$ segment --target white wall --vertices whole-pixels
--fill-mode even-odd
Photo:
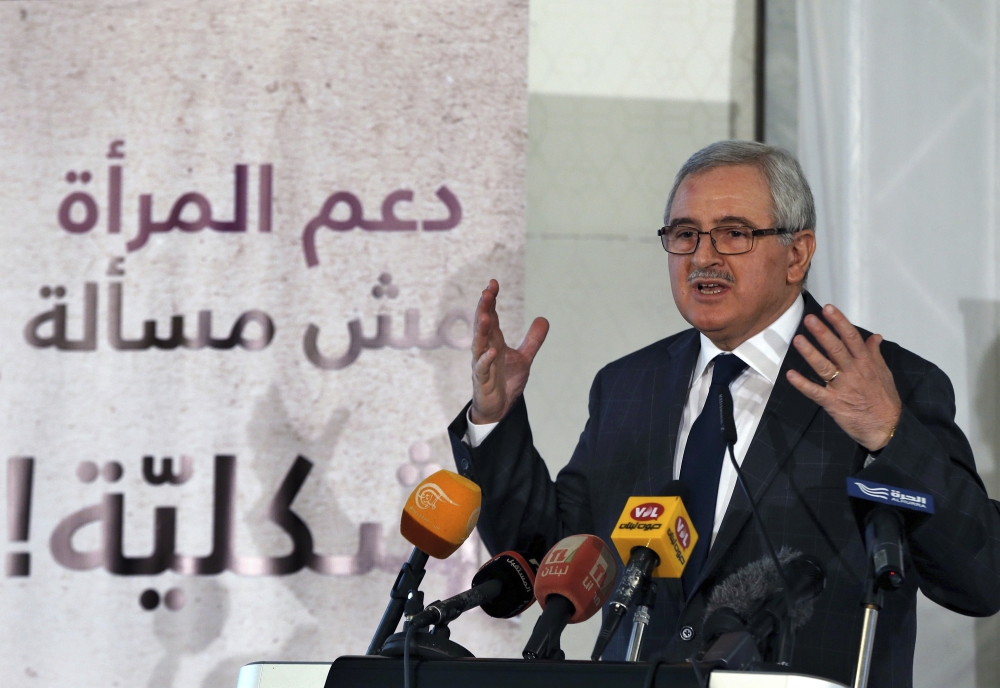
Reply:
[[[934,362],[948,374],[955,388],[958,422],[971,440],[980,474],[994,499],[1000,492],[998,481],[998,345],[1000,333],[997,177],[998,3],[994,0],[943,3],[924,0],[883,2],[799,0],[799,155],[816,196],[819,219],[811,287],[819,298],[837,303],[860,326],[876,331]],[[915,672],[915,686],[1000,686],[1000,662],[996,649],[1000,636],[997,619],[977,620],[951,613],[921,598]]]

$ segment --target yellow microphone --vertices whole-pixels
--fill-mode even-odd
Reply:
[[[611,539],[622,561],[627,562],[623,575],[612,597],[592,654],[594,660],[600,658],[628,610],[640,591],[648,584],[651,577],[666,578],[680,578],[698,538],[684,503],[685,487],[678,481],[673,481],[663,490],[666,496],[652,497],[633,496],[629,498],[611,535]]]

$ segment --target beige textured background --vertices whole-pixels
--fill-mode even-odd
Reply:
[[[404,309],[419,308],[425,332],[449,310],[473,304],[486,266],[505,283],[504,317],[519,323],[522,309],[528,15],[524,1],[338,2],[5,2],[0,5],[0,238],[0,455],[37,458],[30,541],[13,549],[33,554],[30,578],[0,580],[0,649],[7,685],[232,686],[240,664],[262,658],[313,660],[363,652],[386,603],[396,570],[375,571],[362,576],[324,577],[306,569],[288,577],[113,576],[104,570],[68,571],[51,559],[47,540],[61,518],[111,492],[125,493],[125,552],[135,557],[150,552],[154,506],[178,507],[178,552],[197,556],[209,552],[213,454],[238,456],[237,553],[279,556],[289,551],[288,537],[264,518],[265,507],[297,453],[316,464],[293,507],[311,527],[318,554],[352,554],[362,521],[384,523],[389,554],[405,555],[407,547],[394,532],[407,488],[396,479],[412,445],[429,444],[432,463],[450,464],[444,428],[468,395],[468,353],[451,349],[366,351],[344,371],[319,371],[303,355],[302,335],[309,322],[321,327],[320,346],[327,355],[347,349],[347,321],[358,316],[370,336],[378,313],[390,314],[399,329]],[[278,330],[264,351],[115,351],[106,340],[107,265],[124,255],[125,330],[134,337],[147,317],[166,327],[172,314],[184,314],[191,328],[199,309],[210,309],[220,330],[251,307],[268,312]],[[351,190],[375,216],[386,193],[412,188],[416,200],[399,215],[415,219],[444,214],[433,192],[443,183],[459,197],[465,215],[456,230],[434,233],[320,232],[317,242],[320,265],[307,270],[300,245],[303,228],[333,191]],[[232,218],[233,164],[250,164],[250,225],[247,234],[161,234],[132,254],[124,249],[137,230],[138,195],[152,193],[157,219],[181,193],[197,190],[211,200],[217,218]],[[41,286],[66,286],[70,333],[81,329],[83,284],[91,280],[101,289],[96,352],[68,352],[28,347],[21,330],[31,318],[53,305],[38,296]],[[517,625],[471,615],[455,624],[455,637],[480,655],[511,655],[519,651]],[[58,205],[70,191],[83,189],[95,196],[103,218],[89,235],[70,235],[56,223]],[[108,144],[116,138],[125,144],[122,235],[105,232]],[[430,572],[424,586],[430,599],[464,588],[483,553],[473,547]],[[194,457],[194,478],[183,486],[145,485],[139,463],[145,455]],[[274,230],[262,235],[256,229],[256,166],[274,164]],[[188,601],[180,611],[144,611],[137,601],[142,590],[183,589]],[[81,461],[122,463],[122,481],[83,483],[74,474]],[[373,298],[371,289],[383,271],[401,291],[395,300]],[[97,525],[82,530],[75,543],[82,551],[98,546]],[[70,170],[94,174],[87,187],[64,181]]]

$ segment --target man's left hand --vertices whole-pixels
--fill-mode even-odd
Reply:
[[[795,371],[788,371],[787,376],[790,383],[803,394],[826,410],[838,425],[854,440],[870,452],[875,452],[886,446],[900,418],[902,406],[892,375],[880,353],[881,335],[873,334],[865,341],[851,322],[835,307],[829,304],[824,307],[824,317],[835,327],[836,335],[815,315],[806,316],[805,325],[828,354],[828,359],[802,335],[797,335],[792,343],[826,385],[815,384]]]

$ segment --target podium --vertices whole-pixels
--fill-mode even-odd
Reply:
[[[483,688],[587,688],[613,685],[617,688],[700,688],[691,666],[619,662],[561,661],[468,658],[449,660],[414,660],[416,687]],[[236,688],[401,688],[403,684],[403,663],[401,659],[365,656],[344,656],[331,663],[258,662],[246,665],[240,671]],[[848,688],[842,684],[815,677],[797,674],[732,672],[716,670],[708,678],[708,688]]]

